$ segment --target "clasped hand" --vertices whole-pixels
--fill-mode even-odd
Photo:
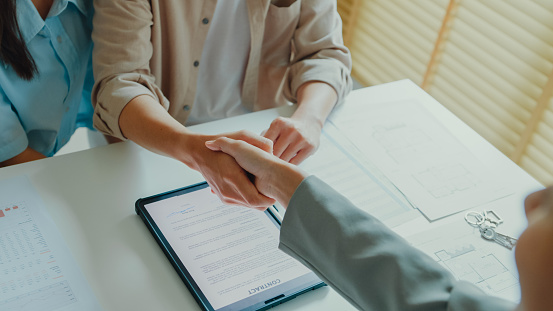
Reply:
[[[274,199],[278,200],[282,205],[286,206],[295,189],[304,177],[304,173],[295,166],[315,152],[319,145],[319,140],[322,128],[311,122],[305,122],[291,118],[279,117],[273,121],[263,137],[245,131],[215,136],[200,136],[199,139],[208,147],[194,153],[196,156],[195,165],[191,166],[202,174],[214,192],[226,204],[241,205],[256,209],[263,210],[275,203]]]
[[[276,199],[282,206],[286,208],[294,192],[304,178],[308,176],[305,172],[298,167],[274,156],[270,151],[261,149],[245,142],[246,141],[232,139],[227,137],[220,137],[215,140],[205,142],[206,147],[213,151],[219,151],[219,153],[230,156],[235,160],[237,164],[254,177],[255,186],[261,194],[267,197]],[[266,208],[245,205],[261,210],[265,210]]]
[[[250,179],[250,177],[237,163],[234,158],[224,153],[218,152],[214,152],[205,147],[206,141],[214,140],[222,137],[226,137],[243,142],[263,152],[268,154],[272,153],[272,142],[268,139],[246,131],[238,131],[240,132],[217,135],[194,135],[192,145],[197,147],[193,154],[193,159],[189,164],[190,167],[200,172],[204,177],[214,193],[226,204],[242,205],[263,210],[275,203],[275,200],[260,193]]]

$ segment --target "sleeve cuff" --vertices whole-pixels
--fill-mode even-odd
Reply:
[[[123,134],[119,126],[119,119],[122,112],[126,105],[135,98],[142,95],[148,95],[158,102],[167,110],[169,107],[169,103],[162,93],[152,80],[154,78],[135,73],[130,73],[126,74],[122,74],[110,80],[103,85],[96,85],[93,97],[93,102],[95,102],[93,122],[96,129],[105,134],[124,140],[128,139]]]
[[[0,162],[8,160],[20,154],[25,151],[28,146],[28,140],[25,132],[21,129],[17,129],[15,135],[14,133],[15,138],[6,144],[2,143],[2,147],[0,149]]]
[[[304,84],[308,82],[318,81],[326,83],[332,87],[337,92],[337,104],[342,103],[345,97],[351,92],[353,85],[349,70],[341,63],[332,59],[314,59],[310,60],[305,60],[295,65],[290,72],[291,76],[290,81],[290,90],[291,94],[286,94],[291,98],[293,102],[297,102],[297,93],[299,88]]]

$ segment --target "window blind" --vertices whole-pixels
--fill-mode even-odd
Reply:
[[[448,4],[447,0],[437,1],[404,1],[372,0],[370,1],[361,1],[357,11],[357,18],[351,34],[346,35],[350,40],[345,42],[352,51],[353,63],[353,75],[361,83],[365,85],[373,85],[408,78],[417,83],[421,83],[434,46],[445,8]]]
[[[353,56],[353,75],[362,85],[373,85],[408,78],[417,83],[455,114],[542,183],[553,183],[553,104],[551,100],[553,84],[553,1],[541,0],[524,1],[510,0],[446,0],[424,1],[392,0],[339,0],[338,8],[349,26],[344,28],[344,36]]]

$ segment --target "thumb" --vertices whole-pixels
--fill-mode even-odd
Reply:
[[[234,158],[237,163],[245,170],[251,173],[253,172],[249,171],[256,165],[252,164],[259,162],[259,154],[264,155],[269,155],[266,152],[241,140],[237,140],[225,137],[221,137],[216,139],[205,143],[206,147],[213,151],[219,151],[225,153],[230,156]]]
[[[220,144],[215,140],[210,140],[212,141],[207,141],[205,142],[205,146],[209,149],[213,151],[220,151],[222,150]]]
[[[225,137],[220,137],[215,140],[210,141],[206,141],[205,145],[209,149],[213,151],[221,151],[233,157],[234,157],[236,153],[235,148],[236,150],[236,145],[240,143],[240,141],[238,141]]]

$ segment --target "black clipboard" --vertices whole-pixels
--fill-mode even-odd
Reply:
[[[277,239],[281,223],[271,211],[260,212],[241,207],[224,205],[211,191],[207,183],[203,182],[198,184],[137,200],[135,206],[136,213],[140,216],[168,259],[199,305],[204,311],[257,310],[265,310],[294,298],[301,294],[326,285],[313,273],[298,262],[279,251],[272,241],[275,234]],[[243,230],[247,234],[247,229],[257,224],[256,232],[267,230],[262,238],[268,240],[261,253],[247,250],[256,256],[264,256],[257,260],[258,266],[249,258],[243,262],[238,261],[220,272],[221,261],[226,264],[230,261],[209,255],[215,250],[223,249],[229,258],[241,257],[241,254],[232,255],[233,248],[226,245],[237,245],[235,241],[217,241],[226,240],[236,232]],[[240,277],[224,279],[229,269],[234,274],[238,270],[248,271],[249,268],[263,271],[266,261],[277,260],[274,266],[253,278],[240,280]],[[218,234],[217,239],[208,239],[204,246],[210,249],[193,258],[192,253],[198,248],[204,247],[203,243],[187,244],[191,236],[202,237],[202,231]],[[290,269],[282,280],[277,273],[268,278],[255,279],[277,270],[279,264]],[[231,234],[224,234],[223,228],[228,225],[214,225],[216,221],[223,221],[227,224],[233,220]],[[216,290],[221,278],[228,282],[233,281],[233,286]],[[290,271],[300,271],[297,277],[290,278]],[[249,246],[242,238],[240,246]],[[241,248],[236,247],[236,251],[241,253]],[[302,267],[295,267],[293,261]],[[211,273],[213,268],[218,274]],[[182,247],[186,244],[188,249]]]

